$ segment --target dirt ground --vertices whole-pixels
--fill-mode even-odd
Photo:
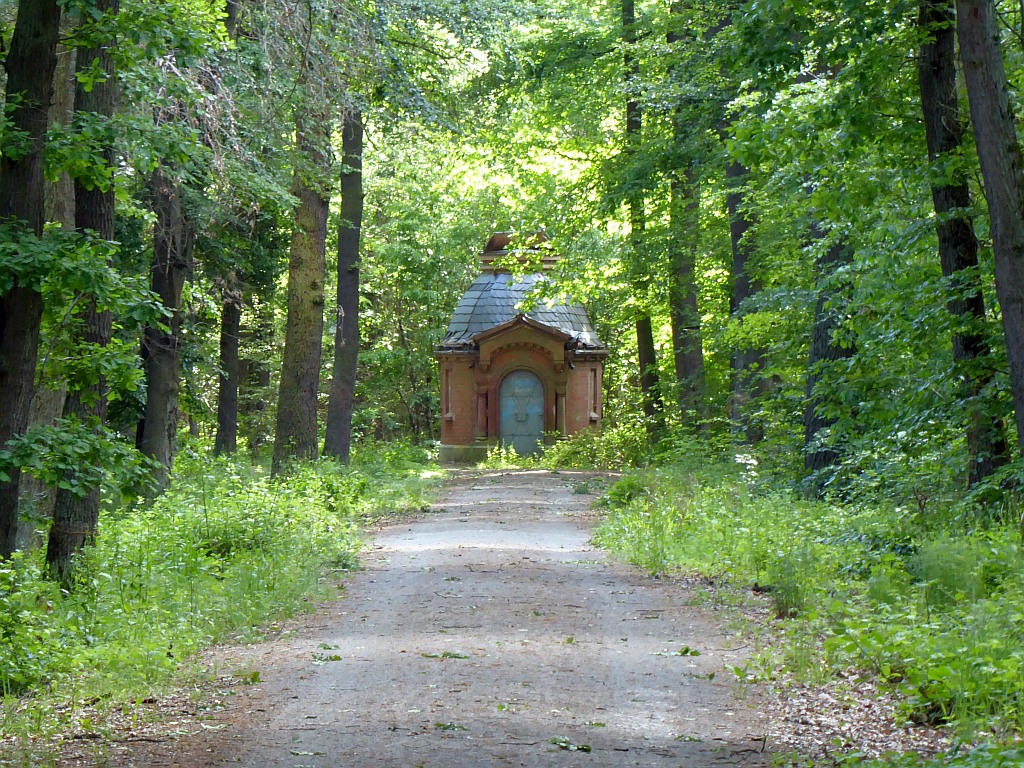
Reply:
[[[744,662],[745,642],[717,612],[701,607],[683,587],[655,580],[590,546],[593,495],[575,492],[592,476],[574,472],[496,472],[462,474],[450,483],[429,514],[378,530],[364,556],[365,569],[349,577],[344,597],[301,622],[293,635],[264,644],[218,650],[219,667],[259,683],[235,686],[201,721],[177,737],[136,742],[128,752],[106,757],[109,765],[193,768],[238,765],[254,768],[460,768],[466,766],[765,766],[767,719],[737,685],[729,667]]]

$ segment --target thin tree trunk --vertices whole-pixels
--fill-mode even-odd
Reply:
[[[337,310],[333,374],[327,414],[324,453],[348,464],[350,457],[356,376],[359,342],[359,250],[363,207],[362,168],[363,134],[362,115],[358,110],[345,115],[342,132],[343,166],[341,177],[341,220],[338,236]]]
[[[1021,175],[1024,166],[1015,130],[1015,120],[1009,102],[1009,89],[999,44],[999,30],[994,3],[990,0],[956,0],[957,28],[975,139],[988,205],[995,266],[996,290],[1000,305],[1009,367],[1019,453],[1024,444],[1024,191]]]
[[[662,411],[658,394],[659,380],[652,322],[650,315],[645,312],[640,312],[635,322],[638,351],[638,362],[640,370],[640,385],[643,398],[643,410],[648,422],[648,431],[656,430],[660,422]]]
[[[34,524],[19,531],[16,545],[18,549],[39,545],[40,541],[34,537],[41,522],[52,520],[57,489],[30,474],[22,473],[19,484],[19,517],[25,519],[26,513],[34,519]],[[49,123],[50,129],[69,124],[74,110],[76,50],[59,43],[57,48],[53,98],[50,106]],[[53,378],[52,367],[38,366],[36,386],[34,391],[28,429],[38,426],[51,426],[62,415],[67,388],[62,373]],[[45,185],[46,222],[55,223],[70,231],[75,225],[75,200],[73,183],[67,171],[63,169],[54,183]],[[70,26],[65,15],[61,25],[61,37],[68,33]]]
[[[99,519],[100,487],[94,487],[82,497],[65,488],[58,488],[47,547],[46,561],[51,574],[66,584],[71,582],[74,555],[94,539]],[[75,96],[75,112],[109,120],[114,115],[117,91],[113,59],[108,44],[78,51],[82,69],[91,68],[96,61],[106,78],[93,83],[88,90],[79,82]],[[112,183],[106,188],[81,184],[76,179],[74,189],[76,227],[80,231],[91,230],[100,238],[111,242],[115,237],[115,192]],[[101,372],[95,383],[69,391],[64,408],[64,416],[85,421],[95,418],[97,427],[105,422],[107,407],[107,386],[105,377]],[[100,308],[93,296],[79,319],[85,324],[81,339],[87,347],[103,348],[109,344],[112,336],[112,312]],[[96,10],[112,18],[119,12],[120,0],[98,0]],[[102,149],[103,162],[109,169],[115,166],[114,149],[111,145]]]
[[[240,371],[239,352],[239,344],[241,324],[242,298],[239,291],[226,286],[222,302],[219,359],[219,383],[217,407],[217,432],[215,438],[214,451],[215,455],[236,453],[238,427]]]
[[[167,328],[146,327],[143,340],[143,356],[147,385],[146,407],[139,445],[141,451],[158,462],[159,467],[153,479],[156,491],[166,488],[175,451],[178,416],[178,399],[181,368],[180,357],[180,334],[183,316],[181,301],[184,284],[192,268],[195,231],[182,206],[181,191],[177,185],[166,177],[162,169],[156,169],[151,182],[157,223],[154,232],[154,260],[151,272],[151,288],[171,315],[165,322]]]
[[[77,79],[75,75],[78,50],[59,43],[57,50],[53,97],[50,110],[49,121],[50,129],[66,126],[71,122],[73,113],[76,108],[75,99]],[[75,207],[74,184],[67,170],[62,170],[54,183],[46,185],[45,194],[46,220],[51,223],[55,222],[68,229],[75,227]],[[61,33],[62,37],[70,33],[73,27],[64,17]]]
[[[657,361],[651,317],[645,309],[639,309],[635,321],[638,353],[639,379],[644,411],[650,433],[656,431],[663,411],[660,403]],[[632,48],[636,43],[635,0],[621,0],[621,19],[624,48],[623,67],[627,89],[631,88],[631,81],[638,75],[638,65]],[[646,222],[644,194],[640,192],[632,192],[629,196],[628,205],[631,234],[631,243],[634,261],[639,259]],[[625,140],[626,152],[631,156],[636,154],[642,141],[642,110],[635,98],[628,97],[626,103]],[[644,281],[638,281],[635,290],[642,291],[646,288]],[[634,271],[641,271],[639,265],[634,264]]]
[[[733,161],[726,166],[726,178],[728,186],[727,200],[732,254],[732,289],[730,297],[730,315],[734,321],[742,323],[747,310],[745,304],[761,290],[760,282],[751,276],[750,258],[754,249],[746,236],[751,226],[745,207],[744,194],[744,182],[749,173],[748,169],[739,162]],[[765,353],[763,349],[751,347],[741,347],[734,350],[731,359],[732,375],[732,395],[730,399],[729,412],[730,419],[743,434],[748,443],[756,443],[763,439],[763,428],[758,420],[751,418],[749,411],[751,402],[764,390],[762,375],[765,363]]]
[[[968,485],[972,486],[1009,461],[1009,451],[1002,419],[994,415],[994,404],[986,401],[984,394],[993,377],[989,346],[980,329],[985,323],[985,305],[978,274],[978,244],[969,210],[971,200],[967,177],[962,171],[947,182],[933,181],[932,196],[936,215],[939,252],[943,276],[950,280],[949,311],[966,330],[953,331],[952,339],[953,357],[968,406],[967,442],[969,459]],[[963,129],[960,120],[956,81],[954,14],[951,0],[921,0],[919,7],[919,27],[929,35],[921,47],[919,59],[919,83],[929,156],[931,164],[955,162],[954,156],[962,146]]]
[[[85,546],[93,541],[97,530],[101,497],[99,486],[90,488],[83,496],[63,487],[58,488],[47,545],[46,562],[52,576],[67,584],[71,582],[74,565],[74,556]],[[96,384],[84,390],[70,391],[65,402],[64,415],[86,421],[95,417],[98,425],[105,421],[107,408],[107,390],[105,378],[101,374]],[[86,325],[83,340],[86,344],[100,346],[108,345],[112,334],[112,316],[110,312],[98,310],[96,302],[92,299],[80,319]]]
[[[43,151],[52,96],[61,11],[56,0],[21,0],[9,51],[6,56],[8,117],[12,130],[24,133],[25,154],[4,153],[0,161],[0,220],[16,219],[37,236],[42,235],[45,219],[45,189]],[[0,296],[0,449],[13,437],[23,434],[28,423],[33,391],[43,304],[40,292],[33,287],[17,282]],[[0,558],[10,557],[16,544],[18,523],[18,494],[20,470],[12,467],[6,481],[0,482]]]
[[[240,5],[240,0],[226,0],[224,25],[229,39],[234,40],[237,38],[237,24]]]
[[[669,245],[672,268],[669,298],[670,321],[673,345],[673,359],[679,398],[679,406],[684,418],[702,417],[705,410],[705,387],[701,329],[696,280],[696,260],[699,243],[699,188],[693,165],[689,162],[681,174],[677,168],[670,181],[670,234]],[[666,38],[670,51],[683,39],[679,31],[683,4],[676,1],[671,3],[669,22]],[[672,113],[673,138],[676,146],[682,146],[686,138],[686,125],[677,106]]]
[[[258,457],[262,447],[270,441],[272,427],[267,423],[270,404],[268,394],[271,383],[271,368],[264,355],[259,354],[260,350],[270,347],[275,341],[275,319],[269,300],[256,296],[249,303],[253,313],[251,325],[243,326],[240,340],[247,342],[249,356],[239,358],[239,407],[240,427],[245,434],[249,453],[254,460]]]
[[[841,241],[828,249],[818,260],[821,284],[814,316],[807,379],[804,421],[805,453],[805,470],[814,473],[838,463],[842,456],[834,442],[821,436],[821,432],[834,426],[838,419],[823,412],[828,403],[818,387],[830,363],[852,357],[856,352],[854,344],[841,345],[835,336],[842,323],[842,287],[835,283],[835,273],[842,266],[850,263],[853,254],[846,243]],[[812,486],[809,490],[812,495],[820,495],[823,489],[820,477],[812,478]],[[824,235],[815,226],[814,235],[819,238]]]
[[[679,405],[685,418],[700,418],[704,412],[704,367],[696,279],[696,259],[698,243],[698,222],[699,212],[698,185],[692,168],[687,168],[683,178],[673,178],[670,185],[670,243],[672,266],[672,283],[669,299],[675,373],[679,390]]]
[[[239,409],[239,393],[241,370],[239,355],[243,293],[239,285],[238,277],[234,269],[228,269],[223,276],[219,349],[219,363],[217,409],[217,426],[214,445],[214,455],[229,455],[236,452],[237,444]],[[224,26],[228,39],[237,40],[237,25],[240,2],[236,0],[225,0]],[[190,427],[196,422],[190,420]]]
[[[285,349],[280,381],[272,470],[275,474],[281,472],[289,459],[315,459],[318,453],[317,411],[324,317],[324,285],[326,274],[325,252],[329,197],[325,192],[314,188],[304,174],[296,171],[293,192],[299,201],[290,251]],[[298,128],[299,148],[311,160],[310,167],[319,168],[324,164],[322,152],[307,143],[301,124]]]
[[[32,520],[32,525],[20,525],[17,535],[16,549],[23,549],[40,546],[43,542],[42,538],[36,535],[38,529],[52,519],[57,488],[28,473],[22,473],[19,486],[19,518]],[[66,382],[62,380],[58,382],[39,383],[35,389],[32,401],[28,429],[38,426],[51,426],[62,415],[66,398],[67,390]]]

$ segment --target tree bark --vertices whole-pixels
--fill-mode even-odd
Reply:
[[[176,444],[180,371],[180,334],[183,316],[181,301],[184,284],[192,269],[195,230],[182,206],[181,191],[177,184],[166,177],[162,168],[153,173],[151,184],[157,221],[154,232],[154,260],[151,272],[151,288],[171,315],[165,322],[166,329],[152,326],[145,329],[143,340],[143,358],[147,384],[146,410],[138,443],[141,451],[158,462],[159,466],[153,479],[155,491],[163,490],[168,485]]]
[[[37,530],[52,521],[54,505],[56,500],[56,488],[28,473],[21,473],[19,487],[19,519],[23,524],[27,517],[31,525],[20,524],[17,534],[16,549],[36,548],[42,545],[43,539],[37,535]],[[48,383],[39,382],[35,389],[31,405],[28,429],[38,426],[52,426],[56,419],[60,418],[63,412],[67,391],[66,382],[62,380]]]
[[[49,118],[50,129],[70,124],[75,109],[76,81],[75,75],[78,50],[59,43],[57,48],[53,95]],[[54,183],[46,185],[45,192],[46,221],[59,223],[63,227],[71,228],[75,226],[75,211],[74,184],[67,170],[62,170]],[[65,16],[61,26],[62,37],[70,32],[72,26]]]
[[[100,488],[89,489],[85,496],[78,496],[65,488],[58,488],[46,553],[46,561],[51,574],[66,584],[71,582],[74,555],[94,539],[98,523],[100,503]],[[114,63],[108,44],[79,50],[80,69],[90,68],[97,61],[106,78],[87,89],[79,83],[75,95],[75,112],[109,119],[114,115],[117,97]],[[105,188],[81,184],[76,180],[74,185],[75,223],[79,231],[91,230],[100,238],[111,242],[115,237],[115,191],[112,184]],[[101,373],[94,384],[70,390],[65,402],[64,416],[85,421],[95,418],[97,425],[105,422],[107,407],[107,388],[105,376]],[[106,347],[112,338],[112,312],[100,308],[94,297],[88,301],[79,319],[84,325],[82,340],[87,347]],[[95,10],[112,17],[119,12],[120,0],[98,0]],[[110,145],[103,148],[102,160],[109,169],[115,166],[114,147]]]
[[[656,431],[663,411],[660,401],[656,348],[654,343],[651,317],[645,309],[639,309],[635,321],[638,353],[639,379],[644,411],[649,433]],[[635,0],[621,0],[621,14],[622,36],[624,45],[623,68],[628,92],[631,80],[639,74],[636,58],[632,48],[636,43]],[[643,191],[632,191],[627,198],[631,233],[630,237],[634,260],[639,259],[646,222],[645,203]],[[636,155],[642,140],[642,111],[639,102],[628,96],[625,107],[625,139],[626,151],[629,156]],[[638,281],[634,290],[644,291],[646,287],[643,281]],[[641,271],[638,265],[634,263],[634,271]]]
[[[296,171],[292,193],[299,199],[290,251],[285,348],[280,382],[272,470],[276,474],[281,472],[289,459],[315,459],[318,453],[317,411],[324,317],[324,285],[326,274],[325,252],[329,197],[302,173]],[[307,143],[301,125],[297,128],[299,149],[310,160],[309,167],[320,168],[324,164],[322,151]]]
[[[0,220],[15,219],[36,235],[42,235],[45,219],[45,189],[43,153],[53,86],[61,11],[56,0],[21,0],[9,51],[6,56],[8,113],[12,128],[24,134],[25,154],[5,153],[0,160]],[[43,305],[40,292],[32,285],[15,282],[14,286],[0,296],[0,448],[15,436],[23,434],[28,423],[33,391]],[[8,480],[0,482],[0,559],[12,555],[17,540],[19,470],[11,469]],[[21,101],[15,104],[13,96],[20,96]]]
[[[842,346],[836,338],[836,334],[842,323],[842,287],[835,284],[834,276],[838,269],[852,260],[852,254],[846,242],[841,241],[828,249],[818,260],[820,279],[824,287],[820,288],[814,316],[808,370],[804,419],[805,455],[805,469],[813,474],[839,462],[841,454],[834,443],[822,440],[819,433],[835,425],[837,419],[822,412],[827,402],[817,387],[830,363],[852,357],[856,351],[854,345]],[[823,487],[819,478],[812,478],[812,486],[809,490],[812,495],[820,495]],[[824,235],[815,226],[814,235],[819,238]]]
[[[994,3],[990,0],[956,0],[957,28],[975,139],[988,205],[995,266],[996,290],[1000,305],[1007,353],[1019,451],[1024,444],[1024,195],[1022,191],[1022,157],[1015,130],[1015,123],[1009,100],[1009,90],[998,39],[999,31]]]
[[[239,343],[241,326],[242,300],[240,291],[225,285],[221,311],[221,322],[219,356],[219,383],[217,407],[217,432],[215,438],[214,455],[233,454],[237,449],[240,374]]]
[[[19,516],[23,521],[27,514],[34,519],[34,524],[18,530],[17,549],[40,545],[41,541],[34,536],[42,522],[52,520],[57,489],[30,474],[22,473],[19,482]],[[54,80],[54,90],[49,112],[49,129],[70,124],[74,110],[76,50],[58,42]],[[51,375],[52,369],[45,366],[38,367],[28,426],[29,430],[37,426],[51,426],[63,413],[67,385],[60,373],[56,379]],[[74,185],[67,171],[63,169],[54,183],[45,185],[45,220],[70,230],[75,226]],[[61,23],[61,37],[67,33],[70,25],[65,15]]]
[[[270,441],[272,430],[267,415],[270,409],[268,394],[271,384],[271,367],[260,351],[275,344],[275,316],[269,298],[257,296],[252,297],[248,303],[252,311],[251,324],[242,327],[240,341],[245,341],[249,348],[244,358],[240,350],[239,371],[239,411],[240,429],[244,434],[250,456],[255,460],[264,446]]]
[[[342,128],[343,170],[341,176],[341,220],[338,237],[337,312],[333,374],[327,414],[324,453],[348,464],[350,457],[359,338],[359,250],[364,197],[362,183],[363,128],[361,113],[357,110],[345,115]]]
[[[673,345],[673,358],[679,406],[684,419],[703,416],[705,409],[705,387],[700,315],[698,305],[698,289],[696,283],[696,259],[699,243],[699,186],[692,162],[683,169],[675,169],[670,182],[670,236],[668,245],[672,267],[669,297],[670,322]],[[683,39],[679,31],[683,3],[676,1],[671,3],[669,25],[665,38],[670,51]],[[678,147],[683,145],[686,139],[686,127],[678,106],[671,115],[674,144]]]
[[[985,393],[993,378],[989,346],[980,329],[985,321],[985,306],[978,273],[978,244],[969,210],[971,199],[966,174],[960,171],[945,183],[934,181],[932,187],[942,275],[949,280],[948,310],[961,324],[952,335],[953,358],[967,404],[968,422],[966,432],[969,459],[968,485],[972,486],[1009,461],[1009,449],[1002,419],[994,415],[994,404],[986,400]],[[932,164],[951,161],[962,146],[963,130],[960,120],[956,81],[954,13],[951,0],[920,0],[918,25],[928,36],[922,44],[919,57],[919,84],[929,157]]]
[[[234,40],[237,38],[237,24],[240,5],[240,0],[226,0],[224,25],[229,39]]]
[[[753,248],[746,236],[752,224],[744,207],[744,182],[749,173],[748,169],[740,163],[733,161],[726,166],[726,178],[728,187],[727,200],[732,256],[732,289],[730,297],[730,315],[734,321],[742,323],[746,310],[745,303],[761,290],[760,282],[751,277],[750,260]],[[762,375],[765,363],[765,353],[763,349],[747,347],[735,349],[731,357],[732,377],[732,393],[729,406],[729,418],[743,434],[746,441],[751,444],[763,440],[763,428],[758,420],[751,418],[749,411],[750,403],[764,391]]]
[[[691,167],[686,169],[683,178],[673,178],[670,184],[670,243],[672,267],[672,282],[669,298],[674,364],[679,396],[679,404],[684,418],[700,418],[704,412],[704,366],[696,278],[696,259],[698,244],[699,193],[694,171]]]

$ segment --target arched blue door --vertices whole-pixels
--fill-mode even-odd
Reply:
[[[517,370],[508,374],[501,383],[499,390],[500,418],[499,430],[501,443],[506,446],[513,446],[519,455],[531,455],[537,452],[543,438],[544,420],[544,389],[540,377],[527,370]]]

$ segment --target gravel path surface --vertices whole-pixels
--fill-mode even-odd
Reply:
[[[653,580],[635,569],[614,562],[590,545],[593,496],[573,492],[586,474],[537,472],[468,473],[452,481],[430,514],[379,530],[364,558],[365,569],[349,578],[345,596],[306,620],[293,636],[256,646],[227,650],[223,666],[258,671],[260,682],[226,698],[227,708],[213,712],[200,733],[134,749],[130,765],[186,767],[240,765],[261,768],[460,768],[464,766],[764,766],[771,760],[763,748],[768,725],[753,701],[739,696],[727,667],[744,661],[743,640],[716,613],[693,605],[686,588]]]

